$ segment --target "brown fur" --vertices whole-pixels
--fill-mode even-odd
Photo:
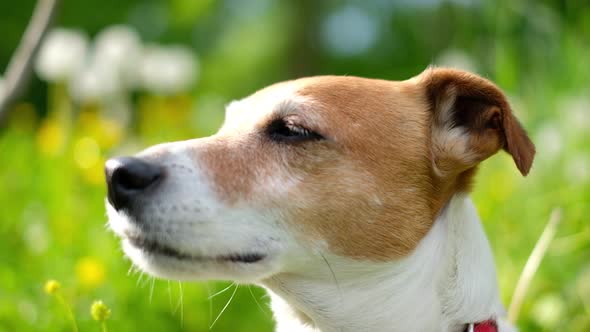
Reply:
[[[254,202],[280,212],[302,239],[327,245],[332,252],[353,258],[387,260],[406,255],[415,248],[431,227],[439,212],[454,193],[468,190],[478,164],[502,148],[509,152],[523,175],[529,172],[534,154],[534,147],[513,115],[503,94],[490,82],[471,74],[449,69],[429,69],[414,79],[398,82],[350,77],[327,76],[307,78],[275,85],[260,91],[241,102],[240,121],[228,122],[217,135],[199,143],[197,158],[208,172],[219,195],[229,204],[239,204],[243,201]],[[291,116],[307,128],[321,134],[326,140],[287,144],[279,144],[270,140],[264,130],[271,120],[282,116]],[[284,104],[287,99],[301,100],[296,108]]]

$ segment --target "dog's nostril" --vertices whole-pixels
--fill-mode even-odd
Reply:
[[[137,166],[133,167],[129,168],[121,168],[115,172],[114,176],[119,185],[126,189],[133,190],[142,190],[157,180],[161,176],[160,172],[155,172],[151,170],[143,170],[137,169]]]
[[[133,157],[121,157],[108,160],[105,166],[105,172],[108,189],[108,198],[110,203],[118,210],[128,207],[133,198],[142,192],[147,188],[158,181],[162,176],[162,167]]]

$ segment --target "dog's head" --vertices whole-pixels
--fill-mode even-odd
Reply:
[[[109,224],[122,237],[125,251],[140,268],[161,277],[177,279],[232,279],[242,281],[261,280],[277,273],[296,270],[318,255],[329,254],[357,260],[380,261],[394,260],[409,254],[430,229],[437,215],[454,193],[468,191],[477,164],[502,149],[511,154],[520,172],[525,176],[533,163],[534,147],[512,112],[503,93],[489,81],[468,73],[446,69],[429,69],[412,79],[398,82],[350,77],[311,77],[273,85],[227,107],[225,123],[217,134],[211,137],[154,146],[133,157],[112,159],[107,162]]]

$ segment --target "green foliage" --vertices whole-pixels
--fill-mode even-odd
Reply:
[[[402,5],[386,5],[386,1],[365,2],[261,1],[100,1],[64,1],[60,25],[83,29],[93,36],[104,26],[124,22],[136,27],[144,41],[190,44],[199,56],[201,78],[192,91],[166,95],[138,90],[130,94],[132,121],[128,126],[119,122],[106,103],[98,101],[73,103],[64,84],[34,82],[25,102],[16,105],[7,128],[0,135],[0,331],[71,331],[71,322],[43,291],[46,279],[60,280],[60,295],[71,307],[80,331],[98,331],[89,311],[93,299],[102,299],[113,312],[108,321],[108,331],[207,331],[233,292],[233,288],[209,300],[208,296],[228,286],[224,283],[181,283],[154,280],[131,270],[113,234],[105,229],[103,163],[109,156],[133,152],[154,143],[210,135],[223,122],[223,105],[276,81],[312,74],[341,74],[400,79],[414,75],[433,62],[469,66],[507,90],[515,110],[538,147],[538,157],[528,178],[521,178],[507,154],[497,155],[482,165],[473,194],[495,253],[502,296],[507,305],[520,273],[554,206],[563,208],[563,221],[533,282],[518,321],[522,331],[590,331],[590,151],[590,84],[590,43],[590,6],[583,1],[484,1],[469,5],[470,1],[401,1]],[[359,10],[376,23],[376,42],[357,53],[342,54],[327,46],[325,22],[344,6]],[[213,331],[271,331],[273,324],[263,290],[241,286],[231,304],[213,327]],[[10,1],[0,4],[3,38],[0,42],[0,63],[6,64],[33,6],[30,1],[21,6]]]

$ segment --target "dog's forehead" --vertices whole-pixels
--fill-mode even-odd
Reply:
[[[416,94],[416,86],[404,82],[362,78],[350,76],[315,76],[275,84],[260,90],[241,100],[231,102],[226,109],[226,118],[225,129],[250,128],[258,123],[262,123],[279,114],[299,113],[303,115],[307,120],[320,126],[327,124],[331,124],[335,121],[346,123],[348,119],[356,122],[372,118],[376,119],[385,120],[382,116],[376,116],[377,113],[389,113],[384,117],[391,117],[399,107],[411,102],[412,96]]]

